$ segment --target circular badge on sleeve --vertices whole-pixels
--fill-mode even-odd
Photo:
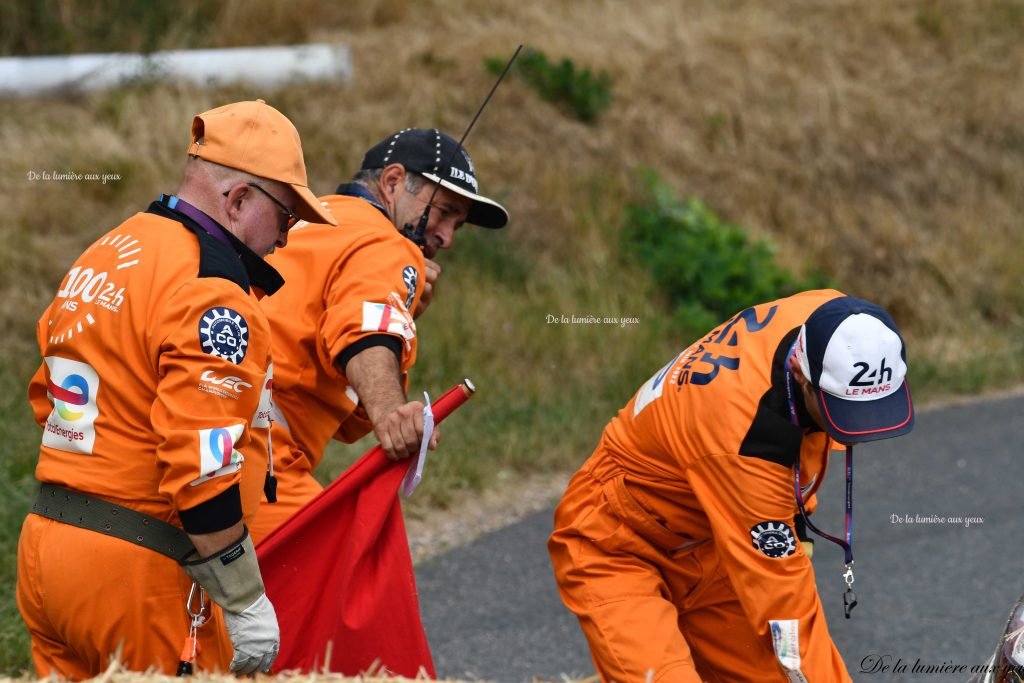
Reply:
[[[418,281],[418,271],[414,266],[408,265],[403,270],[402,274],[403,280],[407,288],[408,295],[405,304],[406,308],[411,308],[417,289]]]
[[[217,307],[208,310],[204,313],[199,325],[199,337],[201,345],[204,351],[217,357],[225,359],[236,365],[242,362],[246,353],[249,337],[249,329],[243,316],[229,308]]]
[[[750,533],[752,537],[753,546],[763,554],[774,559],[787,557],[796,553],[796,539],[789,525],[780,521],[764,521],[751,528]]]

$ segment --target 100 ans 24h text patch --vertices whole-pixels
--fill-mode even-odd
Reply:
[[[241,363],[245,356],[249,338],[249,329],[243,316],[228,307],[216,307],[208,310],[204,313],[199,324],[199,339],[203,350],[208,353],[217,357],[225,359],[237,365]]]

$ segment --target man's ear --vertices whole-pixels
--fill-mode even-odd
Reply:
[[[246,183],[240,181],[231,187],[225,194],[225,213],[233,219],[241,209],[242,200],[248,196],[250,189]]]
[[[384,168],[381,173],[380,180],[380,190],[385,199],[389,200],[393,200],[398,188],[404,186],[405,177],[406,173],[405,168],[401,164],[395,163]]]

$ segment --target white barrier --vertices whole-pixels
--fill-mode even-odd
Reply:
[[[100,90],[119,86],[138,79],[185,80],[206,86],[240,82],[248,82],[262,86],[277,86],[297,79],[314,80],[352,80],[352,65],[350,51],[346,46],[323,44],[310,45],[164,51],[143,55],[132,53],[110,53],[31,57],[0,57],[0,94],[20,96],[37,95],[60,90],[83,91]]]

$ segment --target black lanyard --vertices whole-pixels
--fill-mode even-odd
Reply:
[[[852,547],[853,523],[853,445],[846,445],[845,541],[820,530],[812,523],[806,511],[800,484],[800,455],[795,460],[794,491],[799,510],[806,525],[812,532],[842,547],[845,555],[845,568],[843,576],[847,586],[844,596],[844,615],[849,620],[851,611],[858,601],[852,587],[854,581],[853,568],[854,561]],[[785,379],[789,411],[793,425],[800,426],[793,395],[792,383],[793,379],[788,365],[796,342],[787,355],[785,363]]]

